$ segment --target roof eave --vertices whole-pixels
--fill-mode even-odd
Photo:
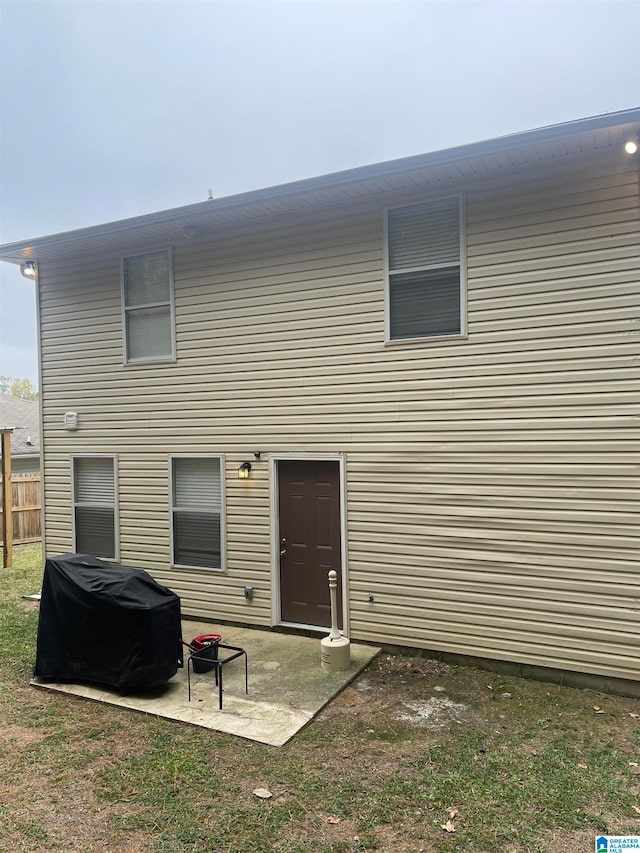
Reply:
[[[522,147],[590,131],[640,124],[640,107],[572,121],[437,151],[359,167],[334,173],[201,202],[83,228],[10,243],[0,246],[0,260],[18,264],[29,259],[37,259],[37,249],[63,242],[70,243],[93,237],[112,235],[166,222],[196,218],[200,214],[239,208],[312,192],[331,189],[368,180],[460,162],[474,157],[489,156]]]

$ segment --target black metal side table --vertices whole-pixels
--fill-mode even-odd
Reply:
[[[219,699],[219,709],[222,710],[223,704],[222,694],[223,692],[223,669],[224,665],[240,657],[244,656],[245,668],[245,691],[248,695],[248,661],[246,651],[242,648],[229,645],[217,642],[216,645],[216,652],[215,659],[211,661],[211,657],[205,657],[210,650],[204,649],[190,653],[187,662],[188,686],[188,701],[191,702],[191,671],[194,660],[199,661],[206,661],[208,670],[213,669],[215,676],[215,683],[218,687]],[[230,654],[225,655],[223,650],[230,652]]]

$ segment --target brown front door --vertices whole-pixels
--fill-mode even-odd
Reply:
[[[339,463],[331,461],[280,460],[278,464],[281,621],[290,623],[330,627],[331,621],[328,573],[333,568],[338,574],[338,626],[342,627],[341,525]]]

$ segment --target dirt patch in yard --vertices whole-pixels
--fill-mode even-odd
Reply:
[[[8,723],[0,729],[0,753],[9,752],[22,750],[41,740],[47,736],[47,732],[35,730],[28,727]]]

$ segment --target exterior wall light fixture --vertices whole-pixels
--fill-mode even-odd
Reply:
[[[633,155],[637,153],[640,147],[640,129],[636,135],[636,139],[629,139],[625,142],[624,147],[625,152],[630,155]]]
[[[37,267],[35,261],[29,261],[23,262],[20,266],[20,271],[22,275],[26,278],[33,280],[37,277]]]
[[[251,462],[245,461],[241,465],[238,469],[238,479],[248,479],[250,475],[251,469],[252,467]]]

